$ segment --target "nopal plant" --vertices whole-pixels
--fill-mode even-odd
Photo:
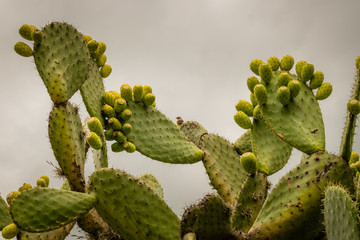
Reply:
[[[318,101],[328,98],[333,90],[331,84],[324,81],[324,74],[309,63],[303,60],[295,62],[292,56],[287,55],[281,58],[271,57],[265,62],[255,58],[249,65],[254,75],[247,79],[251,102],[240,100],[235,106],[234,120],[241,127],[248,130],[233,143],[216,134],[208,133],[206,129],[195,121],[184,121],[179,117],[176,124],[155,108],[155,97],[150,86],[121,84],[118,90],[105,92],[103,81],[111,72],[111,66],[106,63],[105,44],[79,32],[68,23],[53,22],[40,29],[31,25],[23,25],[18,31],[24,39],[33,42],[32,47],[23,42],[16,43],[14,48],[19,55],[34,58],[36,67],[53,103],[49,118],[48,130],[50,142],[59,167],[59,171],[66,179],[60,189],[50,188],[48,176],[41,176],[34,186],[27,183],[0,199],[0,229],[5,239],[65,239],[76,224],[87,233],[88,239],[122,239],[129,240],[162,239],[166,240],[278,239],[360,239],[359,206],[359,176],[360,166],[359,155],[353,147],[357,116],[360,111],[360,56],[356,60],[357,75],[347,108],[347,117],[338,155],[326,152],[324,124]],[[138,152],[152,159],[172,164],[190,164],[202,161],[216,194],[208,194],[203,199],[187,208],[180,220],[163,199],[163,189],[154,176],[148,173],[138,176],[133,176],[123,171],[108,167],[107,152],[110,148],[114,152]],[[281,178],[276,186],[270,191],[268,177],[283,168],[288,161],[294,147],[303,153],[301,163]],[[81,122],[77,108],[68,100],[79,90],[89,115],[85,123]],[[87,180],[84,175],[84,167],[87,153],[92,148],[95,171]]]

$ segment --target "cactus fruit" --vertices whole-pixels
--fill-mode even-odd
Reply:
[[[19,231],[19,230],[16,225],[17,224],[12,223],[8,225],[2,229],[2,235],[4,239],[11,239],[15,237]]]
[[[141,102],[144,96],[143,94],[144,92],[142,85],[138,85],[140,84],[136,85],[133,87],[133,91],[134,101],[137,102]]]
[[[130,134],[131,130],[132,132],[132,127],[130,123],[125,123],[125,125],[124,123],[121,129],[121,131],[124,132],[122,133],[126,135]]]
[[[123,125],[121,123],[117,118],[113,117],[109,118],[107,122],[108,122],[109,126],[115,131],[119,131],[122,130]]]
[[[360,112],[360,102],[356,99],[351,99],[347,104],[347,109],[350,113],[354,115],[358,115]]]
[[[332,91],[332,85],[329,83],[323,83],[319,88],[316,93],[316,99],[319,100],[323,100],[327,98],[331,95]]]
[[[114,105],[114,109],[116,113],[121,113],[124,109],[125,111],[125,109],[127,105],[126,100],[123,98],[117,98],[115,101]]]
[[[280,66],[280,62],[278,58],[274,56],[273,56],[271,57],[266,61],[270,64],[270,65],[272,69],[272,71],[277,71]]]
[[[277,98],[281,103],[283,105],[287,105],[290,101],[290,92],[289,88],[285,86],[282,86],[278,88],[277,93]]]
[[[242,111],[238,111],[234,116],[234,119],[235,121],[241,128],[245,129],[249,129],[253,126],[252,125],[251,121],[248,115]]]
[[[259,69],[260,65],[264,62],[263,61],[259,59],[255,59],[251,61],[250,66],[250,70],[257,75],[259,75]]]
[[[98,45],[96,49],[92,54],[93,58],[96,59],[100,58],[105,52],[106,51],[106,47],[105,43],[102,42],[98,42]]]
[[[266,83],[266,84],[270,82],[272,78],[272,69],[270,65],[271,64],[266,63],[262,63],[259,67],[259,74],[261,78],[262,81]]]
[[[133,100],[132,99],[132,90],[131,86],[127,84],[123,84],[120,89],[120,93],[122,97],[123,98],[127,101]]]
[[[155,101],[155,95],[151,93],[147,93],[143,98],[143,103],[144,101],[145,106],[151,106]]]
[[[287,86],[291,79],[290,75],[288,75],[290,74],[286,72],[282,72],[279,76],[278,79],[277,84],[279,87],[283,86]]]
[[[296,73],[298,77],[301,77],[302,71],[304,65],[308,63],[307,62],[303,60],[299,60],[301,61],[297,62],[295,69],[296,69]]]
[[[284,71],[290,71],[294,64],[294,59],[293,57],[289,55],[284,55],[286,56],[283,56],[280,62],[280,69]]]
[[[247,80],[247,86],[249,90],[253,93],[254,91],[255,84],[256,85],[260,83],[258,79],[254,76],[251,77],[250,76]]]
[[[33,35],[33,39],[35,43],[36,44],[40,44],[42,42],[43,36],[42,32],[40,30],[36,29],[36,31],[35,29]]]
[[[314,65],[306,63],[307,64],[304,64],[301,71],[301,75],[300,76],[302,81],[305,82],[306,82],[312,78],[314,74]]]
[[[103,67],[105,64],[107,60],[107,58],[105,54],[104,54],[102,55],[101,55],[99,59],[96,60],[97,66],[99,67]],[[102,74],[101,74],[102,76],[104,75]],[[103,78],[105,78],[104,76]]]
[[[111,150],[114,152],[121,152],[125,150],[124,145],[123,147],[123,143],[117,142],[113,143],[111,146]]]
[[[98,45],[99,45],[97,41],[93,40],[91,40],[87,42],[87,46],[89,50],[90,53],[94,53],[98,47]]]
[[[26,191],[27,190],[32,189],[32,188],[31,184],[27,183],[24,183],[23,186],[19,187],[18,192]]]
[[[299,81],[297,80],[291,80],[287,85],[287,86],[290,91],[290,98],[292,99],[298,96],[298,95],[300,91],[301,85]]]
[[[136,151],[136,147],[133,143],[129,142],[125,142],[123,145],[124,148],[126,152],[131,153],[135,152]]]
[[[349,163],[352,164],[350,163],[355,163],[359,161],[359,154],[356,152],[352,152],[350,158]]]
[[[237,104],[236,103],[235,107],[237,111],[241,111],[245,113],[246,114],[251,117],[253,114],[253,110],[254,110],[253,106],[247,101],[245,100],[239,100]]]
[[[240,159],[241,163],[241,165],[245,171],[251,174],[255,174],[257,170],[257,163],[256,156],[251,152],[247,152],[242,155]]]
[[[102,141],[98,135],[94,132],[90,132],[86,135],[86,139],[90,146],[95,149],[98,150],[102,148]]]
[[[33,55],[33,51],[30,46],[29,46],[25,43],[21,42],[17,42],[14,47],[15,52],[19,54],[21,56],[25,57],[29,57]]]
[[[261,119],[261,113],[260,106],[258,105],[254,108],[253,113],[253,115],[254,119],[259,120]]]
[[[256,99],[258,103],[258,104],[262,105],[266,104],[267,100],[267,91],[263,84],[256,84],[254,88],[254,92]]]
[[[34,40],[33,37],[34,29],[35,31],[36,27],[26,24],[22,25],[19,29],[19,34],[25,39],[30,41]]]
[[[6,200],[9,205],[11,205],[13,200],[15,200],[13,199],[17,197],[15,196],[18,196],[20,192],[18,191],[14,191],[10,192],[6,197]]]
[[[319,88],[322,84],[324,79],[324,74],[320,71],[316,71],[313,75],[310,81],[309,86],[311,89],[315,89]]]
[[[106,64],[102,66],[100,70],[100,75],[101,73],[102,78],[106,78],[110,75],[112,71],[112,67],[110,65]]]
[[[101,123],[99,119],[95,117],[92,117],[90,118],[86,121],[88,129],[92,132],[94,132],[98,135],[101,136],[103,131],[103,128]]]
[[[39,187],[46,187],[46,182],[43,178],[39,178],[36,183],[36,186]]]
[[[132,116],[132,111],[130,109],[127,109],[123,110],[120,114],[120,118],[124,121],[125,121],[129,120]]]
[[[45,180],[46,184],[45,188],[46,187],[50,186],[49,185],[50,180],[48,176],[43,175],[43,176],[40,177],[40,178]]]
[[[103,114],[108,118],[116,117],[116,113],[114,109],[114,108],[107,104],[105,104],[104,106],[103,104],[102,110]]]

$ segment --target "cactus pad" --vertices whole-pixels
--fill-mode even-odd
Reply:
[[[183,123],[180,125],[180,130],[185,134],[187,138],[197,146],[199,147],[200,141],[202,136],[206,134],[207,134],[207,130],[200,124],[198,122],[192,121],[188,121]]]
[[[11,216],[9,212],[9,208],[4,199],[0,196],[0,231],[6,226],[12,223],[12,221]]]
[[[241,136],[236,140],[234,144],[235,148],[240,155],[247,152],[251,152],[252,151],[251,134],[251,130],[248,130]]]
[[[33,233],[24,231],[20,231],[18,235],[17,234],[18,240],[50,240],[48,239],[57,240],[64,240],[68,235],[72,229],[75,224],[75,222],[73,222],[63,227],[53,230],[45,232],[39,233]]]

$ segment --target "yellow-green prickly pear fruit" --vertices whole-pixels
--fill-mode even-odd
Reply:
[[[114,139],[118,142],[122,144],[126,142],[127,140],[127,138],[123,133],[119,131],[115,131],[114,134]]]
[[[284,72],[280,74],[278,78],[277,84],[279,87],[282,86],[287,86],[291,79],[291,78],[289,74],[290,73]]]
[[[290,102],[290,92],[289,88],[285,86],[282,86],[278,88],[277,93],[277,98],[280,102],[281,104],[285,106],[286,105]]]
[[[253,111],[253,115],[254,119],[259,120],[261,119],[261,111],[259,105],[255,106],[255,107]]]
[[[104,106],[103,104],[102,110],[103,114],[107,117],[109,118],[114,117],[116,117],[116,114],[114,108],[107,104],[105,104]]]
[[[148,93],[144,96],[143,101],[146,106],[151,106],[155,101],[155,95],[151,93]]]
[[[127,84],[123,84],[120,88],[120,93],[122,97],[123,98],[127,101],[133,100],[132,99],[132,90],[131,86]]]
[[[235,121],[241,128],[245,129],[249,129],[253,126],[252,125],[251,121],[248,115],[242,111],[238,111],[234,116],[234,119]]]
[[[119,98],[115,100],[114,108],[115,112],[120,113],[126,108],[127,104],[126,100],[123,98]]]
[[[143,92],[144,94],[143,86],[139,84],[138,84],[133,87],[133,91],[134,101],[137,102],[141,102],[143,98]]]
[[[115,99],[121,98],[121,94],[115,91],[111,90],[112,91],[108,91],[114,95]]]
[[[196,240],[196,234],[192,232],[188,232],[190,233],[186,233],[183,237],[183,240]]]
[[[304,83],[311,79],[314,73],[314,65],[312,64],[306,63],[302,68],[301,75],[301,79]]]
[[[110,118],[109,117],[108,122],[109,124],[114,131],[120,131],[122,129],[122,125],[118,119],[114,117]]]
[[[259,67],[259,74],[261,78],[261,80],[267,84],[271,81],[272,77],[272,69],[270,65],[271,64],[266,63],[262,63]]]
[[[102,135],[103,129],[102,125],[99,119],[95,117],[92,117],[90,118],[86,121],[88,129],[92,132],[94,132],[100,136]]]
[[[98,42],[98,44],[97,49],[93,53],[92,55],[94,59],[97,59],[101,57],[101,55],[103,55],[104,54],[106,50],[106,46],[105,43],[102,42]]]
[[[319,100],[323,100],[327,98],[331,95],[332,91],[332,85],[329,83],[323,83],[319,88],[317,92],[316,93],[316,99]]]
[[[347,108],[350,113],[354,115],[358,115],[360,112],[360,104],[358,100],[356,99],[352,99],[350,100],[349,100],[347,104]]]
[[[259,59],[255,59],[251,61],[250,66],[250,70],[257,75],[259,75],[259,67],[263,62],[263,61]]]
[[[280,65],[280,62],[278,58],[274,56],[273,56],[271,57],[266,61],[270,64],[270,65],[272,69],[272,71],[277,71]]]
[[[359,161],[359,154],[356,152],[352,152],[350,157],[349,164],[354,163]]]
[[[100,73],[102,78],[106,78],[110,75],[112,71],[112,67],[110,65],[106,64],[100,69]]]
[[[299,91],[300,93],[301,83],[299,81],[294,79],[295,80],[292,80],[288,83],[287,87],[289,88],[290,92],[290,98],[292,99],[296,97],[297,95],[298,97]]]
[[[96,60],[97,66],[99,67],[103,67],[105,64],[107,60],[107,58],[105,54],[104,54],[100,56],[99,59]]]
[[[41,43],[43,38],[43,34],[42,34],[41,30],[36,29],[35,31],[34,29],[33,35],[33,39],[36,44],[37,44]]]
[[[88,44],[90,40],[91,42],[92,38],[92,37],[88,35],[83,35],[83,37],[86,43]]]
[[[254,86],[260,83],[258,79],[254,76],[252,76],[248,78],[247,81],[247,86],[248,88],[251,92],[252,94],[254,91]]]
[[[116,98],[112,92],[108,91],[109,92],[105,92],[102,97],[102,101],[103,103],[111,106],[112,107],[114,107]]]
[[[236,103],[235,107],[237,111],[241,111],[245,113],[249,116],[253,116],[253,112],[254,108],[253,108],[252,104],[245,100],[239,100],[237,104]]]
[[[106,131],[105,129],[104,136],[105,134],[105,139],[109,141],[114,140],[114,130],[112,129],[107,129]]]
[[[26,43],[22,42],[17,42],[14,47],[15,52],[19,54],[21,56],[25,57],[29,57],[33,55],[33,51],[30,46],[29,47]]]
[[[252,104],[254,107],[258,105],[258,103],[254,93],[251,93],[250,96],[250,100]]]
[[[144,97],[147,93],[152,93],[152,88],[150,86],[146,85],[144,85],[143,88],[143,93]]]
[[[124,148],[126,152],[131,153],[135,152],[136,150],[136,146],[131,142],[125,142],[123,145]]]
[[[289,55],[285,55],[285,57],[284,55],[280,62],[280,69],[284,71],[290,71],[294,64],[294,59],[293,57]]]
[[[36,186],[39,187],[46,187],[46,182],[43,178],[39,178],[36,183]]]
[[[32,189],[32,186],[28,183],[24,183],[23,186],[22,186],[17,190],[20,192],[30,189]]]
[[[50,186],[49,185],[50,180],[48,176],[44,175],[40,177],[40,178],[44,179],[46,183],[46,187]]]
[[[301,61],[297,62],[296,67],[296,74],[299,75],[297,76],[301,78],[302,69],[305,64],[307,64],[307,62],[303,60],[299,60]]]
[[[130,123],[127,123],[123,124],[123,125],[121,130],[123,134],[128,135],[132,130],[132,125]]]
[[[19,34],[25,39],[31,41],[33,40],[33,33],[36,28],[36,27],[26,24],[25,24],[21,26],[19,30]]]
[[[9,206],[10,205],[11,205],[13,201],[20,193],[19,191],[14,191],[10,192],[6,197],[6,200]]]
[[[112,151],[115,152],[121,152],[125,150],[122,143],[116,142],[112,144],[111,147]]]
[[[90,40],[87,44],[87,46],[89,50],[89,51],[92,55],[96,50],[97,49],[99,44],[98,42],[94,40]]]
[[[16,225],[17,224],[12,223],[8,225],[2,229],[2,235],[4,239],[11,239],[15,237],[18,233],[19,231]]]
[[[120,114],[120,119],[124,120],[125,121],[129,120],[132,116],[132,111],[130,109],[127,109],[123,110]]]
[[[316,71],[313,75],[310,81],[309,86],[312,89],[316,89],[320,87],[323,82],[324,78],[324,74],[320,71]]]
[[[241,165],[245,171],[251,174],[255,174],[257,170],[257,160],[255,155],[251,152],[247,152],[242,155],[240,159]]]
[[[355,61],[356,65],[355,63],[357,69],[360,69],[360,54],[356,59],[356,63]]]
[[[254,88],[254,92],[256,99],[258,103],[259,104],[261,105],[266,104],[267,100],[267,91],[264,85],[260,84],[257,84]]]
[[[94,132],[90,132],[86,135],[86,139],[90,146],[95,149],[98,150],[102,148],[102,142],[99,136]]]

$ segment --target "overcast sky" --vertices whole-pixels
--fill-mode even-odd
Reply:
[[[248,66],[252,59],[259,58],[265,60],[274,55],[279,58],[290,53],[296,61],[305,60],[313,64],[316,70],[324,71],[325,81],[332,83],[334,90],[330,98],[321,102],[326,132],[326,148],[329,152],[338,153],[346,109],[355,70],[355,59],[360,53],[360,1],[355,0],[339,1],[321,0],[283,1],[185,0],[104,1],[0,0],[0,11],[1,41],[0,48],[0,66],[2,74],[0,81],[0,178],[0,190],[2,198],[25,182],[34,184],[41,175],[51,175],[50,187],[59,187],[62,181],[55,179],[47,160],[56,163],[47,136],[47,119],[52,106],[49,96],[35,68],[33,59],[20,57],[13,50],[14,43],[24,40],[18,34],[19,27],[25,23],[41,27],[53,21],[65,21],[74,25],[81,32],[106,43],[108,63],[112,66],[113,72],[105,81],[106,90],[118,90],[123,83],[150,85],[157,98],[157,107],[172,120],[179,116],[186,120],[196,120],[212,133],[216,133],[233,142],[244,132],[233,120],[236,102],[240,99],[249,100],[249,92],[246,86],[246,78],[253,75]],[[212,190],[202,163],[190,165],[173,165],[161,163],[142,156],[138,153],[130,154],[110,154],[110,166],[122,169],[134,175],[149,172],[155,175],[164,188],[165,199],[176,214],[181,215],[184,208]],[[76,104],[81,104],[81,97],[77,93],[70,101]],[[360,138],[358,134],[355,138],[355,150],[360,152]],[[299,162],[299,152],[291,158],[292,166]],[[88,176],[93,170],[92,163],[89,159],[86,168]],[[274,182],[281,175],[292,167],[287,165],[283,171],[272,178]],[[80,105],[83,120],[87,117],[84,106]]]

